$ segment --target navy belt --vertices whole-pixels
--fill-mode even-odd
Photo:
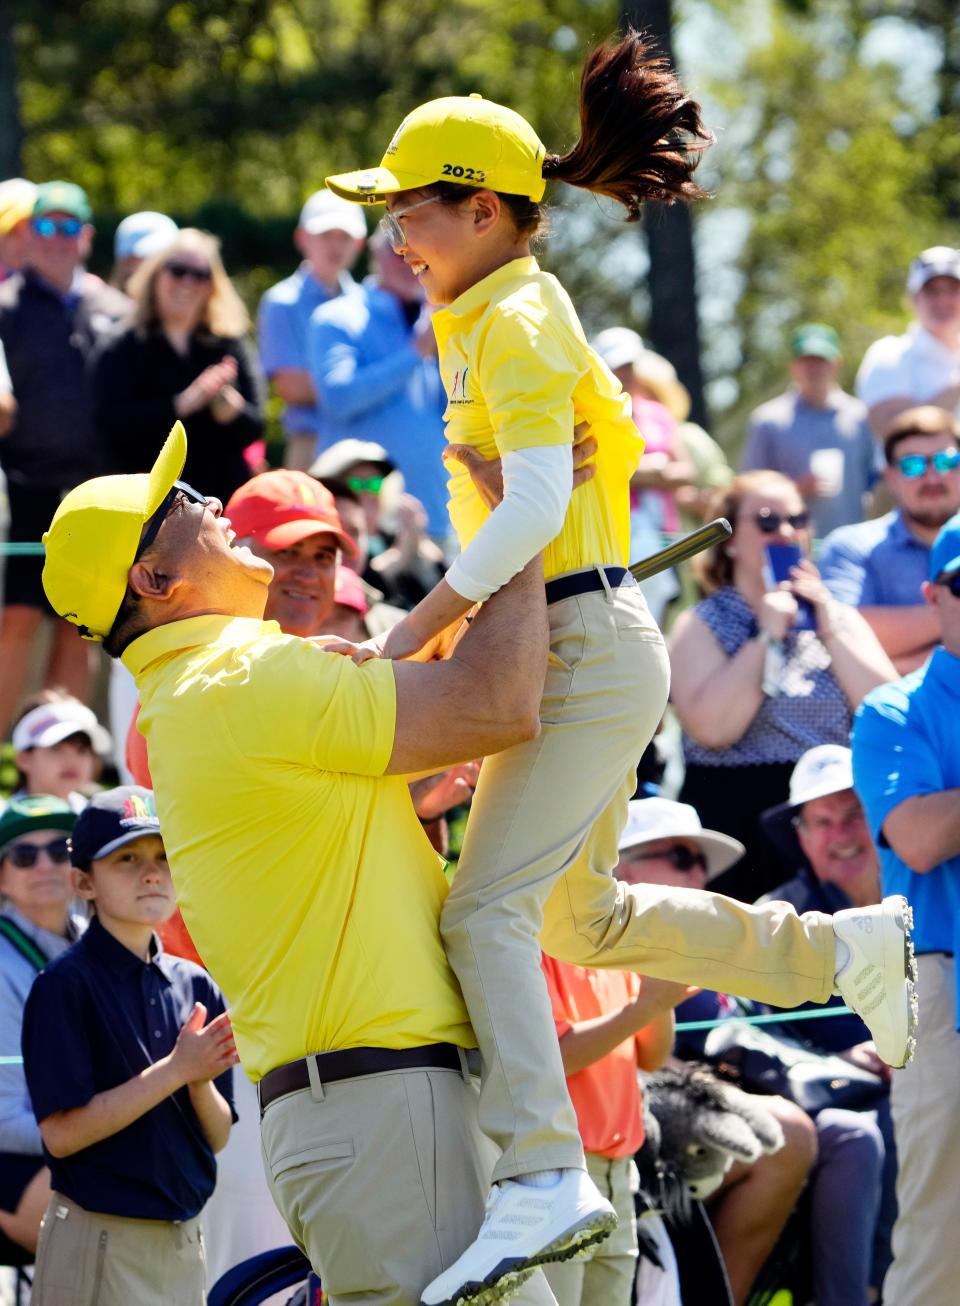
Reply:
[[[448,1044],[433,1044],[404,1050],[361,1047],[319,1054],[280,1066],[264,1075],[257,1085],[261,1114],[271,1102],[282,1096],[308,1088],[310,1084],[308,1061],[314,1061],[320,1083],[327,1083],[397,1070],[432,1069],[448,1069],[462,1073],[463,1063],[460,1050],[456,1046]]]
[[[547,605],[568,598],[591,592],[605,591],[605,587],[598,568],[591,569],[548,580],[545,585]],[[635,587],[637,583],[627,568],[619,567],[604,567],[602,571],[610,588]]]

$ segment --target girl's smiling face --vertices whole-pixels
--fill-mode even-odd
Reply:
[[[482,190],[465,196],[461,203],[423,202],[435,197],[428,187],[395,193],[387,198],[386,207],[399,223],[405,239],[396,250],[417,278],[429,302],[436,306],[449,305],[473,285],[504,264],[529,252],[529,242],[518,234],[510,216],[493,192]]]

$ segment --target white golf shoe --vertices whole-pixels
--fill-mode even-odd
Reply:
[[[568,1260],[607,1237],[617,1225],[617,1214],[583,1169],[565,1169],[554,1187],[538,1188],[507,1179],[494,1185],[488,1197],[484,1220],[477,1237],[452,1266],[430,1283],[421,1296],[422,1306],[486,1306],[510,1299],[537,1267],[548,1262]]]
[[[912,910],[904,896],[891,896],[876,905],[839,911],[833,917],[834,932],[838,940],[847,945],[850,954],[835,976],[837,990],[850,1008],[862,1018],[872,1035],[879,1057],[891,1067],[900,1068],[912,1058],[916,1044],[917,1012],[917,972],[910,932],[912,925]]]

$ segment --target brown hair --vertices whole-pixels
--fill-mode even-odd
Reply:
[[[220,241],[210,233],[196,228],[184,228],[173,238],[168,246],[145,261],[132,276],[127,286],[127,293],[134,302],[133,325],[142,335],[160,325],[156,302],[155,285],[158,274],[181,251],[198,254],[208,261],[212,275],[211,288],[200,325],[214,336],[226,339],[241,339],[250,330],[250,319],[246,309],[225,270],[220,253]]]
[[[894,459],[894,449],[899,442],[911,436],[931,436],[950,435],[960,443],[960,428],[954,416],[946,409],[930,404],[910,408],[899,414],[890,424],[884,435],[884,452],[887,464],[892,466]]]
[[[707,193],[691,178],[702,153],[715,139],[700,120],[700,105],[687,95],[668,59],[631,28],[619,43],[608,42],[595,47],[588,56],[581,75],[579,104],[580,140],[565,154],[546,154],[542,175],[617,200],[627,211],[628,221],[638,221],[644,200],[666,203],[705,197]],[[522,196],[500,194],[520,235],[533,238],[544,234],[546,223],[541,203]],[[460,203],[477,188],[440,181],[428,188],[448,204]]]
[[[751,494],[768,485],[791,489],[798,493],[795,481],[771,468],[740,473],[728,486],[718,489],[711,498],[705,517],[707,521],[724,516],[735,530],[743,501]],[[708,594],[733,583],[733,560],[728,551],[731,536],[706,550],[694,560],[694,570],[703,591]]]

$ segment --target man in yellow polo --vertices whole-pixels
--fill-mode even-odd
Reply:
[[[321,1277],[331,1303],[361,1300],[412,1306],[427,1283],[456,1259],[477,1234],[490,1172],[464,1052],[475,1043],[457,984],[442,949],[438,921],[447,882],[410,803],[406,774],[486,754],[534,732],[545,666],[546,630],[542,572],[538,562],[478,618],[449,661],[425,665],[377,662],[361,667],[261,620],[272,567],[244,547],[231,547],[233,533],[218,504],[177,481],[187,450],[183,428],[177,423],[150,475],[100,478],[83,484],[63,502],[48,533],[44,584],[56,608],[125,663],[137,679],[156,795],[184,919],[207,965],[232,994],[234,1027],[244,1069],[259,1083],[265,1163],[275,1202]],[[553,1301],[538,1273],[522,1291],[526,1301]]]

